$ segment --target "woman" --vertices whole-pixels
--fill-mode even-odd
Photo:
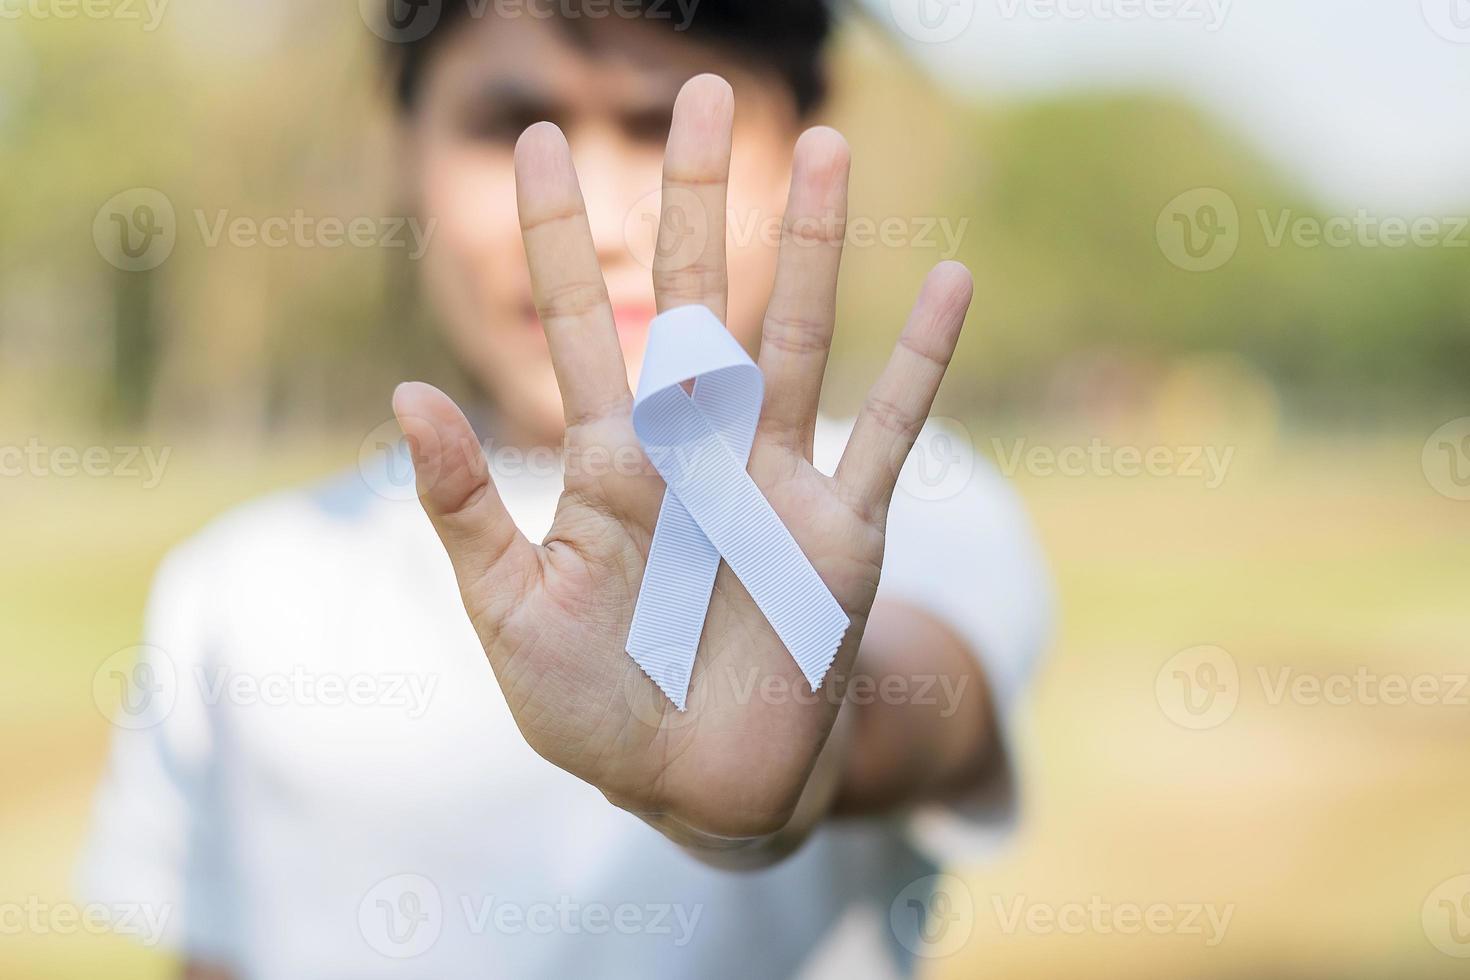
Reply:
[[[270,498],[225,517],[170,555],[150,603],[147,666],[168,699],[118,735],[85,871],[92,895],[169,910],[168,938],[198,977],[784,976],[858,962],[868,974],[908,970],[913,956],[943,950],[954,906],[930,900],[932,866],[912,845],[936,842],[945,814],[995,829],[1014,804],[1001,724],[1040,648],[1048,614],[1045,576],[1021,509],[994,473],[978,468],[959,492],[931,500],[892,490],[952,352],[971,296],[969,274],[950,262],[929,276],[892,356],[851,430],[819,418],[816,409],[833,324],[849,156],[838,133],[804,125],[821,103],[829,14],[816,0],[703,0],[683,22],[658,0],[534,13],[535,5],[393,5],[389,23],[407,182],[434,232],[423,280],[455,351],[486,398],[480,433],[436,388],[407,383],[393,395],[423,506],[383,493],[382,473]],[[684,713],[664,698],[624,650],[663,489],[637,448],[629,393],[654,313],[694,303],[708,307],[759,360],[767,390],[748,470],[850,619],[828,681],[814,693],[737,579],[720,567]],[[565,444],[564,474],[486,462],[482,442],[522,449]],[[785,215],[781,245],[727,239],[726,216]],[[637,256],[638,213],[663,201],[651,274]]]

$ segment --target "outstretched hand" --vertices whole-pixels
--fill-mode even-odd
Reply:
[[[634,436],[626,371],[568,144],[556,126],[542,122],[523,133],[515,154],[518,206],[537,309],[546,332],[565,408],[567,477],[552,529],[539,547],[520,533],[497,493],[476,435],[448,396],[425,384],[404,384],[393,403],[413,454],[420,498],[454,565],[465,605],[522,734],[540,755],[601,789],[611,801],[643,816],[666,818],[694,834],[745,840],[773,833],[788,824],[837,717],[839,698],[759,697],[767,681],[806,691],[801,673],[737,578],[721,565],[694,668],[688,714],[678,714],[624,650],[664,488]],[[835,476],[827,477],[811,465],[818,402],[834,324],[850,159],[846,142],[833,130],[818,127],[803,134],[796,147],[775,283],[765,320],[759,363],[765,379],[765,399],[748,471],[852,621],[829,675],[836,684],[852,667],[879,581],[887,509],[899,471],[925,419],[957,341],[973,290],[969,273],[953,262],[931,272],[884,371],[869,394]],[[653,275],[658,310],[698,303],[726,316],[725,214],[734,100],[728,83],[708,74],[689,81],[676,101],[664,167],[663,216]],[[593,459],[640,461],[641,465],[572,465]]]

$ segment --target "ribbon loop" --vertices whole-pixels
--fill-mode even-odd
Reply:
[[[814,690],[820,687],[849,624],[848,617],[746,471],[764,393],[760,370],[710,310],[702,306],[686,306],[664,312],[652,322],[633,412],[634,429],[646,453],[667,485],[625,649],[681,712],[685,709],[689,682],[719,563],[723,557],[772,626]],[[693,378],[692,396],[682,385]]]

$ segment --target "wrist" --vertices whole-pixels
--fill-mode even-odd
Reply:
[[[775,831],[745,836],[731,836],[705,831],[670,813],[641,812],[624,806],[672,842],[703,863],[726,870],[757,870],[780,862],[800,848],[822,822],[830,816],[837,798],[847,755],[853,741],[853,725],[850,711],[841,711],[816,761],[798,800],[785,822]]]

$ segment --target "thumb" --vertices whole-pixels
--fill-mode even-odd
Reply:
[[[451,559],[468,607],[472,595],[481,603],[499,605],[494,596],[529,580],[522,574],[536,562],[535,549],[515,525],[494,484],[481,446],[465,415],[446,394],[429,384],[409,382],[399,385],[393,396],[393,410],[410,447],[419,499]],[[469,608],[472,617],[494,610]]]

